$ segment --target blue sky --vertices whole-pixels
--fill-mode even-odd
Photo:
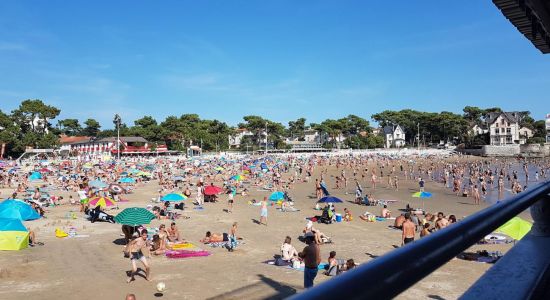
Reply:
[[[217,118],[235,126],[244,115],[256,114],[284,123],[303,116],[310,122],[342,117],[352,113],[369,119],[372,114],[387,109],[397,110],[407,108],[429,111],[460,111],[467,105],[486,107],[499,106],[507,110],[530,110],[537,120],[549,113],[550,55],[544,56],[507,21],[491,1],[449,1],[433,0],[411,1],[282,1],[26,1],[0,1],[0,110],[11,111],[24,99],[37,98],[62,109],[61,118],[97,118],[106,129],[112,127],[112,115],[120,113],[124,122],[129,123],[143,115],[151,115],[160,120],[171,114],[197,113],[204,118]]]

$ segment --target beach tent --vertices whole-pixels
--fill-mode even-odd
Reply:
[[[29,232],[22,223],[21,220],[9,218],[0,218],[0,250],[20,250],[28,247],[29,241]]]
[[[7,218],[18,219],[23,221],[39,219],[40,215],[28,204],[20,200],[11,199],[3,201],[0,205],[0,218]]]
[[[275,201],[275,202],[284,200],[285,198],[285,193],[280,191],[276,191],[271,194],[269,198],[270,201]]]
[[[532,224],[529,222],[519,217],[514,217],[496,230],[496,232],[505,234],[511,237],[516,240],[520,240],[531,230]]]
[[[38,180],[42,179],[42,176],[40,172],[34,172],[30,175],[29,179],[32,180]]]

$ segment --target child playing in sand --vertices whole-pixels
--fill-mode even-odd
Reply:
[[[344,221],[352,221],[353,219],[351,212],[346,208],[344,208]]]
[[[135,280],[135,275],[137,272],[137,268],[136,261],[141,261],[145,268],[146,280],[149,281],[150,279],[150,268],[146,257],[143,252],[148,253],[147,238],[147,230],[143,229],[141,233],[140,237],[133,240],[128,244],[126,249],[130,255],[132,266],[132,271],[130,272],[130,276],[127,281],[129,283]]]

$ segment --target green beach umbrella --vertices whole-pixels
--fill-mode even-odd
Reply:
[[[121,212],[114,218],[117,223],[127,225],[136,226],[145,224],[149,224],[156,216],[145,208],[131,207],[133,208],[126,208]]]
[[[505,234],[511,237],[516,240],[520,240],[522,238],[531,230],[532,224],[529,222],[519,217],[514,217],[496,230],[496,232]]]

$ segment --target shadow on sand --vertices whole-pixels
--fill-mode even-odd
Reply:
[[[244,286],[229,292],[227,292],[217,296],[209,298],[207,298],[211,300],[232,299],[239,299],[237,298],[246,299],[254,298],[271,299],[284,299],[294,294],[297,292],[297,288],[283,283],[278,282],[261,274],[257,274],[260,281],[255,283]],[[272,294],[266,293],[266,287],[270,287],[276,293]]]

